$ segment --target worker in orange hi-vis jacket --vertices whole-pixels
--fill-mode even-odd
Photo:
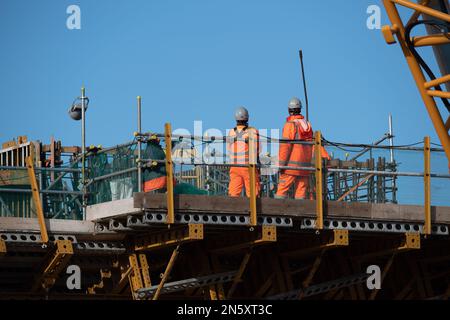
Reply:
[[[235,164],[241,166],[230,167],[229,197],[240,197],[244,185],[247,197],[250,197],[250,176],[248,167],[245,167],[241,165],[257,164],[260,148],[258,129],[248,126],[249,114],[247,109],[243,107],[240,107],[235,111],[236,127],[230,131],[227,140],[227,150],[229,154],[231,165]],[[256,194],[259,195],[260,190],[259,171],[257,169],[256,178]]]
[[[292,98],[289,102],[288,108],[290,114],[283,128],[282,138],[286,140],[296,140],[313,141],[313,131],[311,125],[301,114],[302,105],[298,98]],[[277,192],[274,198],[283,199],[287,198],[287,194],[291,186],[295,183],[295,199],[306,199],[307,190],[309,185],[309,177],[310,171],[292,170],[287,169],[281,171]],[[310,167],[314,151],[313,145],[284,143],[281,142],[279,152],[279,165],[293,167]],[[323,147],[321,153],[322,157],[329,159],[329,155]]]

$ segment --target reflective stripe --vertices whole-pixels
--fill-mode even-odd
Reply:
[[[307,167],[312,166],[312,163],[310,162],[306,162],[292,161],[288,161],[288,165],[292,165],[291,164],[295,166]]]
[[[256,151],[254,155],[250,153],[250,145],[249,147],[250,139],[250,135],[254,135],[254,139],[251,140],[254,145],[255,143],[255,151],[259,150],[258,149],[259,133],[255,128],[251,127],[247,127],[238,132],[237,128],[230,130],[229,134],[227,138],[228,144],[227,148],[229,153],[230,162],[233,164],[248,164],[250,161],[250,157],[258,159],[258,155]]]
[[[295,119],[287,122],[289,123],[293,123],[295,127],[296,131],[295,134],[295,138],[296,140],[300,140],[301,138],[301,134],[304,133],[309,132],[312,130],[311,126],[309,122],[303,119]]]

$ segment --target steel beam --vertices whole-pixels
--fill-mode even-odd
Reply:
[[[187,279],[168,283],[164,284],[159,294],[164,294],[183,291],[188,289],[205,287],[210,285],[229,282],[233,280],[237,271],[231,271],[233,272],[228,272]],[[155,293],[158,287],[157,285],[148,288],[140,289],[137,293],[139,298],[143,299],[147,297],[152,297]]]
[[[299,289],[284,293],[275,295],[267,298],[267,300],[296,300],[303,290],[303,297],[308,297],[328,292],[332,290],[335,290],[355,285],[366,281],[369,274],[363,273],[353,275],[344,277],[334,280],[311,286],[304,290],[303,289]]]
[[[237,273],[227,294],[227,298],[230,299],[232,296],[242,278],[243,275],[245,271],[251,256],[251,250],[244,255],[244,256]]]
[[[314,276],[319,268],[322,261],[323,256],[329,247],[326,247],[321,250],[319,254],[315,259],[313,264],[307,276],[301,285],[303,290],[299,293],[299,295],[298,299],[301,300],[304,296],[305,290],[309,287],[311,282],[312,282]]]
[[[151,235],[136,238],[134,242],[134,251],[146,251],[158,249],[179,244],[198,240],[202,240],[204,236],[203,224],[189,224],[188,226],[176,229],[172,229],[150,234]]]
[[[152,298],[152,300],[158,300],[162,289],[167,280],[170,275],[172,269],[178,256],[179,252],[180,245],[178,244],[176,248],[173,251],[169,261],[160,282],[157,287],[156,291]]]

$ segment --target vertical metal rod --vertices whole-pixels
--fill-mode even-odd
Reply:
[[[173,174],[172,151],[172,141],[171,136],[172,132],[170,123],[165,123],[165,132],[166,154],[166,159],[165,163],[166,167],[167,189],[167,224],[174,224],[174,188],[173,181],[174,177]]]
[[[83,197],[82,202],[83,220],[86,220],[86,177],[85,166],[86,144],[86,138],[85,117],[85,89],[83,86],[81,89],[81,100],[82,106],[81,110],[82,114],[82,187]]]
[[[390,159],[391,165],[395,166],[395,170],[396,168],[396,164],[395,160],[393,147],[394,145],[394,139],[393,141],[394,136],[393,131],[393,127],[392,114],[389,114],[389,137],[390,135],[389,144],[391,148],[390,151]],[[397,203],[396,194],[396,183],[397,177],[393,176],[391,181],[392,195],[392,201],[393,203]]]
[[[316,130],[315,135],[314,155],[315,157],[315,172],[316,206],[316,213],[317,217],[316,222],[316,229],[320,230],[323,229],[323,188],[322,190],[323,185],[322,181],[323,177],[322,163],[321,150],[322,146],[321,139],[321,132]]]
[[[250,203],[250,226],[257,226],[257,215],[256,196],[257,198],[256,189],[256,158],[257,158],[256,154],[255,139],[253,131],[251,131],[249,135],[249,163],[248,167],[250,179],[250,195],[249,199]]]
[[[299,54],[301,66],[302,75],[304,90],[305,99],[306,113],[306,120],[309,121],[309,107],[307,91],[306,80],[304,69],[303,57],[303,53],[302,50],[299,50]]]
[[[389,123],[389,144],[391,148],[390,149],[390,162],[393,163],[394,161],[394,152],[393,148],[392,148],[394,144],[393,141],[393,131],[392,118],[392,114],[389,114],[389,119],[388,117]]]
[[[141,96],[137,96],[137,111],[138,117],[137,122],[137,128],[139,135],[137,146],[138,148],[138,172],[137,176],[138,182],[138,192],[142,192],[142,165],[140,159],[141,161],[142,155],[142,147],[141,138],[140,134],[142,133],[141,120]]]
[[[430,137],[424,137],[424,193],[425,197],[424,201],[425,217],[425,221],[423,231],[425,235],[431,235],[431,189],[430,166]]]

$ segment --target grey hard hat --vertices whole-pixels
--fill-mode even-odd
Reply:
[[[288,106],[289,109],[300,109],[302,108],[302,104],[300,100],[298,98],[294,97],[295,98],[290,99]]]
[[[236,121],[247,121],[249,119],[249,115],[248,111],[245,107],[241,106],[242,107],[238,107],[235,112],[235,117]]]

